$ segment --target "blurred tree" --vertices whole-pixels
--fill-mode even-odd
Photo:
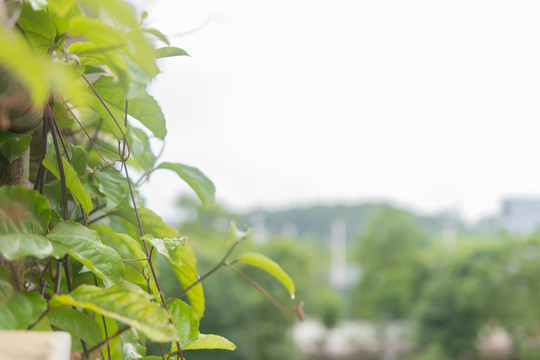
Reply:
[[[424,268],[421,261],[421,251],[426,242],[426,237],[412,216],[406,212],[389,206],[385,206],[376,211],[370,219],[365,230],[359,238],[357,259],[362,271],[362,276],[356,288],[354,311],[360,317],[379,320],[384,317],[397,318],[404,318],[409,314],[413,304],[417,297],[424,274]]]
[[[452,357],[475,354],[478,335],[481,329],[489,325],[504,328],[512,338],[514,345],[512,358],[521,358],[519,353],[524,350],[530,353],[530,349],[521,349],[521,344],[527,337],[540,335],[539,313],[540,291],[536,285],[540,267],[538,260],[540,253],[540,236],[534,236],[530,239],[524,240],[510,238],[486,241],[477,240],[469,243],[467,247],[461,247],[457,253],[436,266],[418,304],[416,315],[419,345],[426,347],[438,346],[447,355]],[[533,358],[538,358],[539,353],[535,352]]]

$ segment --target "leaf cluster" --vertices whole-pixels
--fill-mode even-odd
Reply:
[[[205,207],[212,205],[215,195],[214,185],[199,169],[181,163],[161,162],[150,146],[152,140],[163,141],[167,133],[165,117],[158,103],[145,89],[158,72],[157,58],[188,55],[183,49],[173,47],[161,32],[146,25],[146,13],[139,17],[128,3],[121,0],[56,0],[23,2],[9,0],[0,4],[0,47],[7,50],[0,52],[0,172],[9,173],[18,163],[29,168],[29,175],[18,181],[9,180],[0,182],[0,317],[0,329],[65,330],[73,336],[74,350],[82,352],[83,358],[146,359],[146,340],[160,343],[161,357],[183,358],[182,351],[200,349],[235,349],[234,345],[222,336],[199,333],[199,321],[204,316],[205,304],[202,280],[221,267],[227,267],[236,272],[271,301],[276,301],[254,281],[234,267],[234,263],[244,263],[263,269],[281,283],[294,296],[294,283],[278,264],[260,254],[247,253],[228,263],[229,251],[213,270],[202,276],[198,276],[196,255],[184,236],[163,222],[159,216],[145,207],[137,189],[157,170],[172,171],[193,189]],[[176,296],[166,299],[160,287],[155,262],[158,256],[166,260],[182,287]],[[231,250],[248,235],[232,226],[234,239]],[[301,313],[301,305],[288,307],[276,302],[276,306]]]

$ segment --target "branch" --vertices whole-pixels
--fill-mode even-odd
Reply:
[[[298,317],[300,321],[304,320],[304,315],[303,308],[304,304],[303,301],[299,302],[295,306],[289,307],[282,304],[274,298],[256,282],[251,278],[234,267],[230,263],[223,264],[232,270],[241,277],[253,287],[266,297],[273,305],[282,310],[287,311],[291,311],[297,313]]]

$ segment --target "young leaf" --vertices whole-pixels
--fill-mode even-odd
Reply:
[[[198,169],[190,166],[178,163],[163,162],[155,169],[167,169],[173,171],[189,185],[195,192],[205,207],[207,207],[213,204],[215,197],[215,187],[211,180]]]
[[[186,243],[185,238],[155,238],[148,236],[143,238],[151,243],[161,255],[163,255],[170,265],[183,287],[189,286],[198,280],[196,268],[197,261],[194,253],[190,246]],[[205,310],[205,303],[202,285],[200,283],[191,288],[187,293],[188,299],[198,318],[202,318]]]
[[[251,228],[247,227],[244,231],[240,230],[234,220],[231,220],[227,228],[227,241],[238,241],[247,238],[251,231]]]
[[[215,349],[234,350],[236,349],[236,346],[231,342],[225,338],[221,336],[210,334],[199,334],[198,340],[191,344],[182,348],[184,349],[181,350]]]
[[[103,244],[100,239],[98,233],[93,230],[89,229],[78,223],[67,221],[59,223],[48,233],[47,237],[54,246],[53,256],[62,257],[67,253],[75,258],[88,268],[100,278],[110,284],[118,283],[122,281],[125,272],[125,268],[121,258],[115,250]]]
[[[0,131],[0,154],[1,154],[8,159],[10,163],[20,157],[25,150],[29,147],[32,137],[29,135],[19,134],[8,132]]]
[[[78,177],[77,173],[69,163],[69,162],[62,157],[62,162],[65,176],[66,186],[70,191],[76,203],[84,209],[87,214],[92,210],[92,201],[89,194],[84,188]],[[58,179],[60,179],[60,173],[57,159],[55,154],[47,154],[43,161],[43,165]]]
[[[119,321],[129,325],[145,334],[149,339],[159,342],[170,342],[178,340],[175,328],[168,321],[168,316],[165,310],[158,304],[150,301],[148,295],[138,287],[127,283],[123,283],[107,288],[102,288],[86,285],[82,285],[70,293],[63,295],[57,295],[51,299],[50,306],[58,306],[63,305],[80,307]]]
[[[168,308],[172,318],[178,334],[180,346],[183,347],[197,341],[199,334],[199,321],[197,316],[192,308],[181,300],[177,299],[168,304]],[[176,350],[176,342],[172,346],[175,350],[171,349],[171,353]]]
[[[163,48],[158,48],[154,50],[154,54],[156,58],[174,57],[177,56],[189,56],[189,54],[184,50],[180,48],[174,47],[161,47]]]
[[[159,39],[167,45],[170,45],[170,43],[167,37],[157,29],[143,29],[143,33],[144,32],[154,35],[154,36]]]
[[[35,292],[16,292],[12,286],[4,280],[0,280],[0,330],[25,330],[31,324],[36,321],[39,317],[46,309],[47,305],[45,299]]]
[[[80,338],[90,344],[98,344],[101,340],[101,329],[97,322],[84,313],[70,308],[65,308],[55,308],[49,311],[46,318],[49,320],[50,324],[62,330],[69,332],[72,336]]]
[[[43,258],[51,254],[53,248],[50,243],[45,237],[45,231],[51,219],[51,212],[48,201],[36,191],[28,190],[21,187],[9,186],[0,187],[0,251],[7,260],[14,260],[27,255]]]
[[[289,275],[285,272],[281,266],[272,260],[263,255],[258,253],[249,252],[241,255],[237,260],[238,263],[245,263],[259,268],[267,272],[284,285],[289,292],[293,300],[295,296],[295,286],[293,281]]]

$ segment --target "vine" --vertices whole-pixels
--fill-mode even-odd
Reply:
[[[249,235],[232,224],[230,228],[236,239],[220,262],[205,275],[198,277],[196,256],[185,237],[162,221],[158,215],[143,207],[137,187],[159,169],[172,171],[190,186],[205,206],[211,206],[215,196],[214,184],[198,169],[181,163],[157,162],[161,154],[155,155],[150,145],[150,139],[164,140],[167,132],[163,113],[154,98],[146,92],[147,85],[158,72],[155,59],[188,55],[183,49],[171,46],[166,36],[146,25],[146,12],[137,17],[130,5],[121,0],[7,0],[0,2],[0,48],[9,50],[0,52],[0,265],[0,329],[66,331],[73,336],[73,350],[86,359],[156,359],[145,354],[146,339],[160,344],[160,359],[184,359],[183,352],[192,349],[219,349],[234,350],[235,346],[223,336],[199,333],[199,322],[204,315],[205,305],[202,282],[222,267],[231,269],[282,310],[295,312],[303,319],[302,302],[292,306],[282,305],[252,279],[232,265],[242,263],[261,268],[284,285],[294,300],[294,282],[280,266],[261,254],[245,253],[228,263],[231,252]],[[167,299],[161,290],[154,259],[161,255],[173,270],[182,287],[175,296]],[[132,181],[132,173],[138,174],[139,180]]]

